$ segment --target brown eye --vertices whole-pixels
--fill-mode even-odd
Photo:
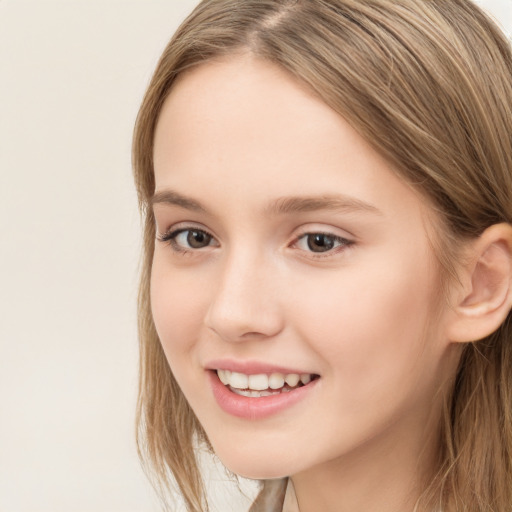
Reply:
[[[212,235],[211,235],[205,231],[198,229],[179,229],[163,235],[159,237],[160,241],[169,243],[176,252],[185,252],[191,250],[197,250],[208,247],[208,246],[217,245],[215,240]]]
[[[190,248],[199,249],[207,246],[211,244],[212,237],[203,231],[195,230],[188,230],[183,233],[187,233],[186,239],[187,243]]]
[[[330,233],[313,232],[309,233],[306,233],[299,237],[295,244],[295,247],[307,253],[331,253],[332,255],[336,254],[341,250],[353,244],[353,241],[344,238]]]
[[[307,245],[309,249],[313,252],[325,252],[333,249],[337,241],[337,237],[330,235],[319,233],[315,233],[306,235]]]

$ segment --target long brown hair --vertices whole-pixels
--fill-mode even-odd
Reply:
[[[138,406],[138,439],[140,453],[163,490],[172,478],[176,481],[190,512],[208,509],[194,447],[207,438],[170,371],[153,324],[149,300],[149,282],[155,235],[154,221],[149,201],[155,190],[152,157],[155,128],[161,108],[179,73],[213,58],[243,50],[281,66],[348,121],[373,147],[392,163],[397,172],[425,196],[444,221],[436,251],[447,276],[454,275],[452,266],[457,240],[477,237],[492,224],[512,221],[512,57],[509,42],[488,17],[469,0],[204,0],[180,27],[164,51],[142,103],[135,129],[133,155],[135,180],[144,221],[144,249],[139,300],[140,362],[140,388]],[[423,498],[441,507],[444,512],[510,512],[512,501],[512,314],[489,338],[465,345],[450,401],[445,406],[438,473]]]

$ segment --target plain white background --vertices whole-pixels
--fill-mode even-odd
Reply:
[[[193,0],[0,0],[0,331],[0,512],[152,512],[160,509],[139,466],[134,443],[134,410],[137,380],[137,350],[135,304],[139,250],[139,224],[135,193],[131,182],[130,151],[132,127],[142,95],[162,49],[181,20],[197,2]],[[508,32],[512,33],[512,0],[483,0],[479,3],[490,8]],[[216,507],[222,512],[244,510],[248,501],[219,496]],[[212,475],[212,487],[223,488],[222,473]]]

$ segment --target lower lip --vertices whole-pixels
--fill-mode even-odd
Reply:
[[[248,397],[239,395],[233,392],[219,380],[217,373],[214,371],[209,371],[210,381],[215,399],[221,408],[229,414],[238,417],[251,420],[256,420],[265,418],[278,413],[302,400],[314,389],[316,384],[319,379],[315,379],[308,384],[297,388],[291,391],[268,396],[258,397]]]

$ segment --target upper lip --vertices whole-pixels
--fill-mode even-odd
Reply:
[[[258,361],[253,361],[249,360],[245,361],[230,359],[220,359],[210,361],[204,366],[208,370],[228,370],[234,372],[250,375],[280,373],[285,374],[308,374],[315,375],[315,373],[311,371],[277,365],[273,363]]]

